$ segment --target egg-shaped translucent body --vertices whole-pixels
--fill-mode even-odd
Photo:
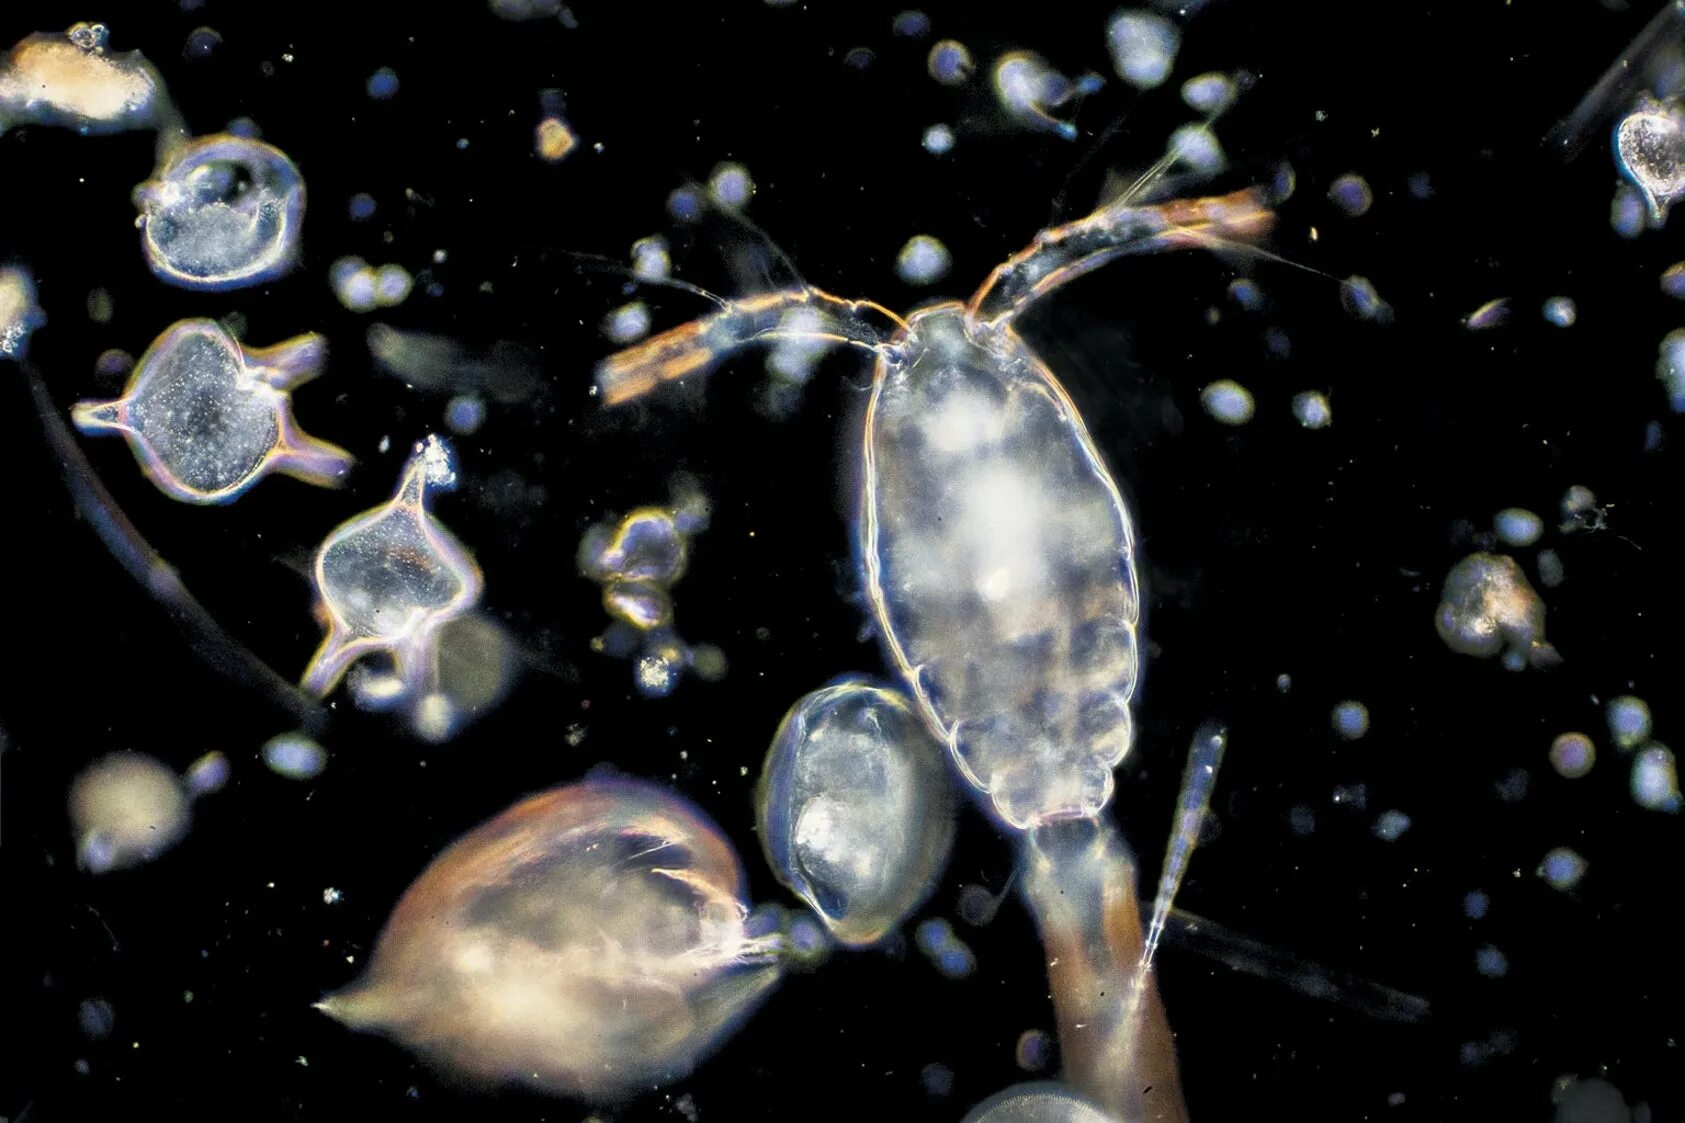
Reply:
[[[285,152],[255,139],[219,133],[183,144],[154,174],[154,178],[137,187],[133,196],[140,211],[143,251],[158,279],[187,289],[226,290],[260,284],[285,274],[297,263],[305,201],[304,179]]]
[[[909,362],[880,362],[865,431],[862,548],[871,596],[893,656],[935,729],[947,740],[968,782],[989,795],[998,813],[1015,827],[1099,813],[1112,795],[1113,771],[1132,744],[1130,701],[1137,681],[1139,600],[1130,516],[1075,407],[1053,376],[1009,329],[968,333],[960,306],[944,304],[911,317]]]
[[[851,679],[805,695],[785,716],[768,754],[758,790],[760,837],[778,880],[804,899],[840,942],[853,946],[870,945],[898,926],[924,900],[947,861],[953,838],[953,796],[944,747],[935,741],[909,702],[900,693]]]
[[[461,1073],[488,1080],[526,1082],[548,1091],[601,1102],[684,1075],[769,989],[778,978],[777,937],[751,937],[738,857],[716,827],[672,793],[642,782],[593,778],[525,799],[451,844],[407,890],[384,928],[368,972],[349,988],[325,999],[318,1008],[350,1026],[380,1032]]]

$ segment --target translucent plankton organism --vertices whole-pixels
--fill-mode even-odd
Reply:
[[[1094,92],[1100,88],[1102,81],[1097,75],[1085,75],[1075,80],[1065,77],[1032,51],[1014,51],[1000,57],[993,68],[993,84],[997,100],[1012,119],[1031,128],[1053,132],[1067,139],[1074,139],[1077,134],[1075,125],[1054,115],[1054,111],[1073,100]]]
[[[1514,559],[1503,555],[1476,552],[1461,560],[1448,572],[1434,624],[1441,638],[1455,652],[1486,658],[1502,653],[1505,667],[1518,671],[1530,663],[1537,668],[1561,662],[1560,654],[1544,639],[1545,607]]]
[[[192,799],[219,790],[226,781],[226,761],[218,754],[209,754],[191,766],[185,779],[155,758],[136,752],[117,752],[98,759],[82,771],[72,783],[67,804],[80,866],[95,874],[149,862],[177,844],[185,835],[190,824]]]
[[[338,486],[355,461],[347,451],[302,433],[292,416],[291,391],[319,374],[327,346],[323,336],[309,333],[265,348],[246,348],[215,321],[198,319],[180,321],[161,333],[136,364],[123,397],[108,401],[82,401],[73,408],[73,421],[84,433],[124,435],[149,479],[165,493],[184,502],[207,504],[230,502],[267,474],[280,472],[319,486]]]
[[[173,148],[151,179],[136,187],[133,198],[140,213],[143,250],[154,275],[167,283],[194,290],[228,290],[264,283],[286,274],[297,263],[305,204],[305,184],[296,166],[281,150],[251,137],[218,134],[187,141]]]
[[[1157,999],[1151,963],[1199,831],[1226,738],[1211,728],[1198,733],[1150,923],[1140,917],[1133,862],[1106,813],[1117,767],[1133,743],[1132,699],[1139,676],[1139,595],[1132,518],[1073,401],[1015,330],[1015,319],[1039,297],[1123,255],[1256,239],[1273,221],[1257,192],[1245,191],[1224,197],[1143,204],[1126,196],[1075,222],[1041,232],[1030,245],[995,269],[967,304],[935,304],[904,318],[869,300],[849,301],[807,286],[749,297],[611,356],[597,367],[598,390],[607,406],[622,405],[752,343],[777,343],[781,318],[793,307],[820,313],[817,338],[861,348],[877,358],[859,446],[861,499],[856,525],[867,599],[893,665],[969,788],[1023,841],[1022,885],[1047,951],[1066,1079],[1120,1117],[1181,1103],[1173,1041]]]
[[[0,359],[20,360],[26,355],[29,338],[32,332],[46,323],[46,316],[37,301],[36,287],[29,271],[21,267],[0,267]]]
[[[1136,683],[1139,605],[1131,518],[1072,401],[1012,327],[1018,314],[1046,292],[1125,254],[1210,246],[1214,240],[1258,238],[1273,220],[1255,192],[1139,206],[1125,199],[1049,231],[994,271],[968,304],[939,303],[903,319],[871,301],[847,301],[810,287],[750,297],[611,356],[598,366],[598,385],[605,404],[616,406],[706,367],[747,344],[778,342],[782,316],[793,307],[820,313],[819,338],[863,348],[879,357],[861,443],[864,499],[859,529],[868,593],[897,669],[908,681],[927,721],[947,740],[964,776],[1013,827],[1099,812],[1111,798],[1114,770],[1133,741],[1129,704]],[[895,331],[887,340],[866,317],[887,317]]]
[[[1681,798],[1676,760],[1672,751],[1664,745],[1653,743],[1640,750],[1634,757],[1630,778],[1631,792],[1635,802],[1647,809],[1672,813],[1681,811]]]
[[[995,1094],[972,1109],[964,1118],[963,1123],[1112,1123],[1113,1116],[1065,1086],[1051,1082],[1033,1082],[1013,1086]]]
[[[951,265],[951,254],[941,241],[929,235],[917,235],[907,241],[897,256],[896,263],[896,273],[906,284],[918,286],[934,284],[946,275]]]
[[[617,521],[606,521],[592,526],[582,538],[577,559],[581,574],[603,586],[603,605],[615,622],[607,633],[592,642],[593,650],[634,659],[634,684],[647,696],[662,697],[673,692],[685,668],[693,669],[701,676],[712,680],[724,675],[724,655],[711,645],[687,646],[674,631],[672,590],[687,569],[691,538],[706,528],[711,506],[695,480],[682,474],[674,479],[670,506],[637,508]]]
[[[44,125],[71,128],[84,135],[103,135],[132,130],[153,130],[176,125],[177,117],[159,73],[138,51],[116,52],[108,50],[109,30],[101,23],[78,23],[63,33],[44,32],[27,36],[0,59],[0,133],[20,125]]]
[[[1553,741],[1548,754],[1553,769],[1564,778],[1573,779],[1582,777],[1590,772],[1595,763],[1596,756],[1595,745],[1589,737],[1580,732],[1568,732],[1557,736]]]
[[[1221,423],[1232,426],[1241,426],[1250,421],[1255,413],[1255,404],[1253,396],[1249,390],[1239,383],[1228,379],[1222,379],[1209,384],[1201,391],[1200,400],[1208,415]]]
[[[523,800],[457,840],[421,874],[394,908],[364,976],[317,1007],[348,1026],[382,1033],[463,1074],[488,1081],[515,1081],[600,1103],[683,1076],[765,996],[779,977],[782,936],[752,936],[738,857],[718,828],[672,793],[640,781],[589,779]]]
[[[1332,412],[1330,403],[1325,395],[1317,391],[1306,391],[1295,395],[1292,401],[1292,413],[1301,426],[1308,429],[1326,429],[1332,422]]]
[[[954,86],[961,85],[968,81],[974,71],[974,63],[968,48],[962,43],[948,38],[934,44],[927,58],[927,69],[932,78],[943,85]]]
[[[1677,412],[1685,413],[1685,329],[1676,329],[1668,334],[1660,344],[1656,370],[1658,379],[1664,384],[1672,408]]]
[[[1141,90],[1155,88],[1168,79],[1180,46],[1180,32],[1176,25],[1165,17],[1149,12],[1136,10],[1118,12],[1108,23],[1106,29],[1108,45],[1117,74],[1129,84]]]
[[[1501,541],[1512,547],[1524,548],[1535,544],[1543,534],[1544,526],[1542,518],[1526,508],[1511,507],[1499,511],[1494,517],[1493,523],[1494,529]]]
[[[1464,326],[1472,331],[1488,330],[1507,322],[1509,315],[1509,297],[1499,297],[1486,302],[1462,319]]]
[[[1653,720],[1650,708],[1643,699],[1630,695],[1624,695],[1611,700],[1605,708],[1606,720],[1614,743],[1621,751],[1630,751],[1649,740],[1653,727]]]
[[[851,946],[871,945],[896,928],[922,903],[947,861],[954,833],[954,806],[945,748],[931,737],[914,708],[901,694],[856,678],[836,683],[804,696],[785,716],[766,759],[757,792],[760,837],[769,862],[779,880],[809,904],[837,940]]]
[[[1618,168],[1640,192],[1653,227],[1663,226],[1672,205],[1685,195],[1685,109],[1677,99],[1662,101],[1647,97],[1618,123],[1614,132],[1614,149]]]
[[[439,672],[439,633],[445,624],[469,611],[477,602],[484,585],[480,570],[464,546],[430,514],[427,505],[430,491],[455,486],[456,472],[452,454],[442,438],[431,436],[416,444],[391,500],[342,524],[330,534],[315,554],[313,575],[319,614],[328,632],[303,674],[302,686],[323,696],[332,690],[352,662],[371,652],[386,652],[409,698],[422,699],[435,691]]]

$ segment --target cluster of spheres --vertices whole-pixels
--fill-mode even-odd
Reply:
[[[1174,922],[1176,894],[1204,832],[1230,734],[1213,724],[1194,735],[1157,883],[1145,886],[1112,811],[1119,767],[1134,749],[1145,636],[1135,515],[1073,396],[1017,328],[1021,317],[1060,287],[1124,256],[1250,247],[1266,239],[1290,185],[1173,199],[1148,190],[1169,173],[1210,177],[1227,166],[1213,126],[1251,84],[1249,75],[1204,72],[1180,83],[1181,102],[1198,117],[1175,132],[1149,183],[1030,237],[969,295],[900,314],[866,296],[838,296],[804,283],[730,299],[705,316],[656,333],[643,302],[623,303],[600,321],[617,350],[597,364],[592,392],[605,423],[756,346],[791,385],[839,345],[870,362],[870,393],[847,445],[860,496],[849,526],[860,559],[858,593],[885,654],[881,676],[842,676],[796,699],[773,735],[756,787],[755,824],[767,866],[796,904],[755,906],[739,854],[720,827],[665,784],[598,773],[523,798],[447,846],[397,900],[361,977],[321,999],[317,1009],[350,1027],[384,1034],[451,1072],[607,1105],[685,1076],[753,1013],[792,966],[817,963],[816,948],[876,948],[899,937],[947,871],[961,805],[970,799],[1013,846],[1022,896],[1043,946],[1061,1062],[1060,1078],[1004,1088],[965,1117],[980,1123],[1186,1119],[1176,1045],[1156,981],[1156,948]],[[489,577],[431,506],[458,482],[457,450],[431,432],[414,441],[388,501],[325,530],[307,568],[323,639],[296,681],[312,701],[345,691],[360,709],[394,711],[422,742],[443,743],[501,699],[516,671],[509,638],[479,609]],[[282,150],[239,132],[192,137],[155,67],[137,52],[115,52],[102,24],[28,36],[0,59],[0,132],[24,126],[157,134],[157,166],[133,191],[143,257],[156,280],[180,290],[234,293],[282,277],[300,261],[306,186]],[[77,402],[69,419],[85,436],[123,436],[146,478],[167,498],[199,507],[233,503],[271,473],[337,488],[357,466],[351,453],[298,427],[291,396],[325,371],[329,341],[315,332],[254,347],[225,321],[194,317],[167,325],[133,364],[120,397]],[[612,622],[588,649],[631,662],[634,687],[655,706],[690,673],[708,685],[729,679],[723,651],[679,637],[675,599],[714,509],[700,482],[675,475],[669,499],[588,526],[574,556]],[[118,753],[92,762],[68,795],[79,864],[94,874],[147,863],[184,840],[196,801],[228,782],[229,762],[214,752],[180,773],[141,753]],[[1444,576],[1432,626],[1451,653],[1542,672],[1565,661],[1545,636],[1545,602],[1515,555],[1545,539],[1545,520],[1515,506]],[[483,422],[486,398],[519,400],[532,368],[519,357],[378,323],[367,330],[373,361],[418,392],[450,387],[445,425],[465,439]],[[1003,124],[1052,138],[1075,139],[1074,111],[1110,79],[1013,49],[985,70]],[[1633,104],[1614,126],[1615,159],[1656,229],[1685,192],[1685,123],[1676,95]],[[1633,802],[1663,815],[1681,811],[1676,764],[1643,700],[1623,695],[1606,705],[1611,745],[1630,759]],[[1120,10],[1097,41],[1123,84],[1148,92],[1175,74],[1182,26],[1161,10]],[[0,358],[20,360],[47,319],[28,268],[0,267]],[[347,256],[329,278],[339,302],[356,313],[402,305],[418,279]],[[757,187],[745,166],[721,163],[703,192],[682,187],[668,203],[675,220],[748,207]],[[260,749],[270,770],[301,781],[321,775],[328,755],[309,730],[285,730]],[[913,287],[944,280],[953,257],[936,237],[909,238],[894,268]],[[1206,384],[1200,404],[1225,427],[1253,422],[1258,398],[1237,379]],[[917,944],[947,974],[969,971],[972,953],[940,919],[918,926]],[[1562,779],[1584,778],[1600,759],[1591,735],[1560,731],[1546,757]],[[941,38],[924,58],[931,80],[957,89],[979,70],[966,44]],[[579,145],[557,97],[547,97],[535,155],[554,164]],[[1565,893],[1596,873],[1566,844],[1539,859],[1536,877]],[[1605,510],[1582,485],[1563,496],[1560,535],[1601,530]],[[667,241],[654,235],[633,246],[634,282],[673,285]],[[1350,277],[1337,296],[1356,319],[1384,323],[1392,310],[1364,277]],[[1345,219],[1363,219],[1377,197],[1354,173],[1332,183],[1327,200]],[[1355,753],[1375,720],[1362,701],[1333,704],[1331,730]],[[1292,395],[1292,415],[1305,431],[1333,426],[1329,396],[1310,388]],[[502,19],[573,19],[561,3],[492,1]],[[1372,834],[1390,844],[1412,829],[1413,816],[1393,807],[1374,819]],[[1511,308],[1500,296],[1462,320],[1471,332],[1499,328]],[[1533,560],[1547,593],[1563,580],[1561,558],[1547,546]],[[1669,390],[1685,387],[1685,345],[1663,345]],[[950,124],[924,129],[921,146],[939,158],[958,142]],[[1572,298],[1552,297],[1542,315],[1564,330],[1578,319]],[[398,96],[398,74],[384,68],[367,80],[372,100]],[[908,11],[894,25],[902,39],[931,35],[930,18]],[[1227,295],[1243,311],[1261,306],[1262,291],[1241,277]],[[1482,976],[1505,976],[1509,960],[1491,945],[1476,960]],[[1563,1105],[1603,1094],[1590,1081],[1562,1090]],[[1042,1066],[1050,1044],[1026,1036],[1020,1051]]]

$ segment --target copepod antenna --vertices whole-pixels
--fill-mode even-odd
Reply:
[[[193,651],[215,671],[260,693],[308,732],[318,735],[327,724],[329,713],[228,633],[192,595],[173,568],[139,532],[107,490],[58,413],[38,371],[27,359],[22,366],[43,430],[77,510],[110,553],[189,638]]]

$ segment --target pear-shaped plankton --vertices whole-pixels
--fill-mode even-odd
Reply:
[[[336,486],[353,465],[353,457],[344,450],[301,432],[292,416],[291,390],[319,374],[327,343],[321,335],[306,334],[266,348],[245,348],[214,320],[194,319],[179,321],[160,335],[137,363],[123,398],[107,401],[81,401],[73,408],[73,421],[84,433],[124,435],[147,476],[164,492],[187,503],[210,504],[231,502],[268,473],[281,472],[320,486]]]
[[[1034,1082],[1012,1086],[984,1101],[966,1115],[964,1123],[1112,1123],[1111,1116],[1070,1089],[1054,1082]]]
[[[856,947],[872,944],[901,923],[923,900],[946,863],[954,836],[952,783],[947,770],[946,753],[902,694],[858,680],[845,680],[806,695],[785,716],[766,760],[758,791],[760,835],[770,864],[779,880],[807,902],[839,941]]]
[[[520,802],[450,845],[407,890],[385,926],[366,976],[317,1007],[350,1026],[381,1032],[464,1074],[493,1081],[516,1080],[599,1103],[682,1076],[745,1015],[778,979],[778,936],[750,936],[739,861],[718,828],[671,793],[643,782],[596,778],[549,791]]]
[[[409,698],[432,694],[438,684],[440,632],[444,625],[473,609],[483,588],[483,577],[467,549],[427,510],[428,489],[453,487],[457,477],[450,447],[435,435],[416,444],[391,500],[342,524],[319,546],[313,568],[319,614],[329,630],[301,680],[306,689],[325,695],[332,690],[352,662],[370,652],[387,652]]]

